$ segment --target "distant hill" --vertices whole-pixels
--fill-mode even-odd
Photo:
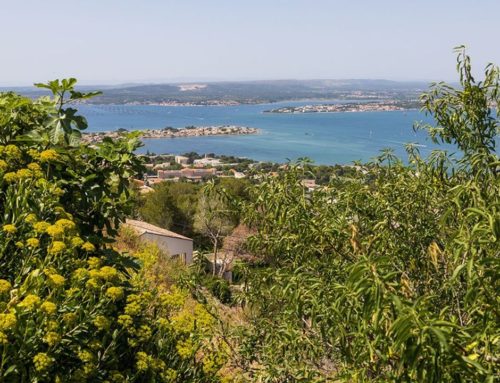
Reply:
[[[105,104],[150,103],[186,103],[199,104],[236,103],[262,103],[294,100],[317,99],[386,98],[406,99],[414,98],[423,90],[427,89],[429,83],[421,82],[401,82],[385,80],[355,79],[341,80],[284,80],[209,82],[176,83],[166,84],[134,84],[111,86],[83,86],[79,88],[84,91],[100,89],[104,94],[88,102]],[[46,94],[43,90],[27,87],[17,88],[0,88],[0,91],[11,90],[34,97]]]

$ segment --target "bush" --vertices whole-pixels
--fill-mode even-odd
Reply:
[[[211,293],[214,296],[223,304],[232,304],[232,295],[229,284],[227,281],[219,277],[207,275],[203,277],[201,282],[203,286],[205,286]]]
[[[497,149],[499,126],[498,114],[494,107],[500,105],[499,68],[488,65],[483,81],[476,82],[472,76],[469,58],[460,50],[458,64],[461,84],[459,90],[444,84],[436,84],[422,98],[424,109],[434,117],[436,125],[426,127],[434,141],[457,145],[460,155],[454,156],[442,151],[435,151],[427,158],[422,158],[416,146],[407,146],[409,159],[406,165],[386,150],[372,163],[358,166],[350,176],[307,194],[299,182],[307,164],[299,163],[275,177],[267,177],[253,189],[251,201],[246,207],[245,219],[258,233],[249,240],[249,247],[268,267],[250,273],[246,299],[252,331],[244,337],[243,354],[260,367],[253,369],[253,379],[271,382],[313,381],[397,382],[493,382],[498,375],[500,354],[498,298],[500,233],[500,162]]]
[[[212,318],[202,305],[187,301],[186,294],[175,288],[161,292],[147,289],[148,282],[131,278],[139,272],[139,264],[135,258],[113,250],[114,237],[121,222],[130,210],[129,179],[143,170],[134,152],[140,142],[134,134],[114,142],[106,138],[102,144],[93,147],[80,143],[81,130],[86,128],[86,120],[66,105],[66,94],[72,102],[92,96],[74,90],[75,79],[43,85],[54,93],[54,98],[34,101],[9,93],[0,95],[0,352],[0,381],[93,381],[121,381],[206,382],[217,381],[217,369],[223,359],[210,341]]]

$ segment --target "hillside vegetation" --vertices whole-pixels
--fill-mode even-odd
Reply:
[[[259,232],[248,241],[249,248],[262,259],[260,267],[248,270],[245,301],[252,334],[244,340],[242,351],[257,380],[273,382],[347,381],[356,382],[494,382],[500,369],[499,304],[500,238],[500,163],[496,147],[499,131],[498,115],[495,108],[500,102],[498,66],[488,65],[483,81],[473,79],[469,58],[459,49],[458,66],[461,88],[455,89],[443,83],[436,84],[421,97],[425,111],[434,118],[436,125],[419,127],[427,130],[434,141],[455,144],[458,155],[436,150],[427,158],[421,158],[417,147],[408,144],[408,165],[385,150],[372,164],[359,165],[357,174],[336,181],[330,185],[308,194],[299,183],[300,174],[307,171],[307,164],[299,164],[276,178],[270,177],[252,188],[250,202],[243,205],[245,222]]]
[[[134,136],[115,142],[107,139],[95,147],[80,144],[79,139],[87,122],[68,104],[93,96],[74,91],[75,79],[70,79],[39,86],[50,89],[54,96],[33,101],[8,92],[0,97],[0,382],[120,382],[131,381],[154,382],[204,382],[219,381],[217,373],[224,357],[211,339],[213,319],[204,306],[189,299],[187,292],[172,286],[154,283],[148,271],[159,256],[155,249],[143,249],[132,256],[114,250],[114,239],[118,227],[133,206],[129,191],[129,179],[142,171],[140,160],[133,154],[140,141]]]

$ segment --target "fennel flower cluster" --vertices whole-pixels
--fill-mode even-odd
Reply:
[[[8,234],[15,234],[17,230],[16,226],[12,224],[4,224],[2,228],[3,232],[4,232]]]
[[[45,162],[53,162],[58,160],[59,158],[58,152],[53,149],[43,150],[39,155],[39,158],[42,163]]]
[[[4,279],[0,279],[0,294],[4,294],[9,292],[11,290],[12,286],[10,282]]]

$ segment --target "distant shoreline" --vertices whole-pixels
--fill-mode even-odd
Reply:
[[[399,111],[417,110],[418,108],[415,102],[404,102],[393,101],[389,102],[379,102],[357,103],[320,104],[315,105],[287,106],[263,111],[263,113],[288,114],[322,113],[344,113],[367,112],[376,112]]]
[[[175,128],[169,127],[161,129],[128,130],[122,129],[114,131],[96,132],[84,132],[82,136],[82,140],[87,143],[96,143],[101,142],[104,138],[108,137],[113,139],[117,139],[128,133],[139,132],[142,139],[185,138],[215,136],[244,135],[250,135],[257,134],[261,131],[257,128],[232,125],[220,125],[218,126],[190,126],[183,128]]]

